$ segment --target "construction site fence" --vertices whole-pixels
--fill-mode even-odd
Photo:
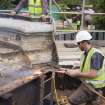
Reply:
[[[55,35],[56,39],[57,40],[75,40],[75,37],[77,32],[56,32],[56,37]],[[91,32],[93,31],[90,32],[93,37],[93,40],[105,40],[105,32],[104,31],[102,32]]]

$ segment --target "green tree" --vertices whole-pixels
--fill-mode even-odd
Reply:
[[[60,4],[64,5],[65,6],[69,6],[70,8],[71,5],[80,4],[82,3],[81,0],[59,0]]]
[[[0,0],[0,9],[10,9],[11,7],[11,0]]]
[[[79,4],[81,3],[81,0],[63,0],[60,2],[66,5]]]
[[[96,6],[95,4],[95,10],[98,12],[105,12],[105,0],[96,0],[96,4],[95,2]]]
[[[99,15],[98,16],[94,16],[93,19],[93,24],[95,24],[96,28],[99,29],[103,29],[104,31],[105,27],[105,16]],[[94,6],[96,12],[102,12],[100,13],[105,12],[105,0],[96,0],[96,2]]]

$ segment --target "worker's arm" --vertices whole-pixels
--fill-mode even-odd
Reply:
[[[12,12],[12,14],[15,14],[19,12],[22,7],[27,1],[28,0],[21,0],[16,7]]]
[[[62,74],[66,74],[72,77],[76,77],[80,75],[80,71],[81,70],[77,69],[72,70],[74,69],[61,68],[59,68],[61,69],[57,71],[57,73]]]
[[[104,57],[101,53],[97,52],[95,53],[94,53],[91,59],[90,70],[87,71],[89,72],[80,72],[79,68],[78,70],[71,70],[73,71],[67,70],[67,73],[65,73],[71,76],[83,78],[95,78],[98,74],[99,76],[99,71],[102,67],[103,65]]]
[[[97,74],[96,70],[91,70],[88,72],[84,73],[79,70],[81,69],[73,69],[75,70],[71,69],[61,68],[59,72],[58,70],[57,73],[65,74],[71,76],[72,77],[85,78],[94,78],[98,75]]]
[[[65,70],[65,73],[70,76],[73,77],[86,78],[94,78],[98,75],[97,74],[96,70],[91,70],[88,72],[84,73],[82,72],[78,69],[79,70],[76,69],[74,70]]]
[[[42,2],[42,16],[41,17],[43,21],[47,21],[46,20],[48,16],[47,17],[48,11],[48,0],[41,0]]]
[[[47,15],[47,14],[48,10],[47,12],[48,8],[48,1],[46,0],[42,0],[42,15]]]
[[[98,75],[96,70],[91,70],[88,72],[84,73],[79,70],[81,69],[71,69],[61,68],[59,72],[58,70],[57,73],[64,74],[68,75],[72,77],[85,78],[94,78]]]

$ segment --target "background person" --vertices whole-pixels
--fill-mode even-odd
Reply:
[[[16,13],[20,13],[19,12],[22,8],[23,6],[28,7],[28,14],[26,15],[33,16],[42,16],[43,18],[46,17],[47,14],[48,4],[47,0],[21,0],[16,7],[11,13],[13,15],[18,14]]]

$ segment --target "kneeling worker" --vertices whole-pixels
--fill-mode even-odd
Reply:
[[[67,69],[61,68],[61,71],[60,72],[58,71],[60,73],[64,73],[72,77],[76,77],[80,78],[88,85],[94,86],[92,87],[97,91],[101,91],[105,86],[105,73],[104,66],[103,61],[104,63],[104,57],[102,53],[97,49],[92,46],[91,41],[92,37],[90,33],[86,31],[81,31],[77,33],[76,37],[76,41],[81,51],[83,51],[83,53],[81,57],[80,64],[80,69],[71,70]],[[94,101],[95,103],[95,105],[101,105],[97,102],[96,102],[98,98],[98,96],[94,93],[87,87],[86,86],[84,83],[81,83],[81,84],[78,88],[69,98],[70,105],[80,105],[84,103],[89,103],[89,105],[93,104]]]

